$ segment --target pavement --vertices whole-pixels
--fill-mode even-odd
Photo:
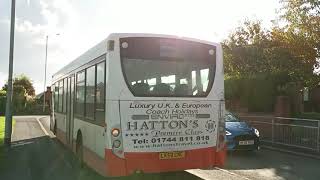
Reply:
[[[25,116],[23,117],[15,117],[16,123],[12,138],[13,142],[12,147],[5,152],[4,158],[0,159],[0,179],[21,180],[32,180],[37,179],[46,180],[57,179],[61,180],[84,179],[132,179],[171,180],[181,179],[186,180],[209,179],[247,180],[282,179],[311,179],[320,180],[320,160],[271,150],[263,149],[257,152],[241,152],[229,153],[224,169],[216,168],[205,170],[197,169],[180,172],[142,175],[136,175],[120,178],[105,178],[99,175],[87,167],[81,168],[73,153],[60,143],[56,139],[49,130],[49,118],[38,116]]]
[[[15,127],[14,127],[12,136],[11,140],[15,143],[22,140],[30,139],[39,137],[44,136],[46,135],[41,128],[40,125],[37,120],[42,117],[40,116],[15,116],[14,118],[16,121]]]
[[[260,151],[256,152],[242,152],[228,153],[228,158],[224,169],[219,168],[210,170],[187,170],[191,173],[203,178],[204,179],[225,179],[225,174],[229,174],[227,179],[242,180],[282,180],[286,179],[291,180],[320,180],[320,173],[319,169],[320,165],[320,160],[302,156],[298,156],[293,154],[283,153],[282,152],[265,149],[261,149]],[[222,174],[222,178],[220,178]]]

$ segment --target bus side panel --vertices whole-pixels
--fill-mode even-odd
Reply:
[[[101,126],[95,126],[95,151],[100,158],[104,159],[105,155],[106,140],[105,135],[106,135],[105,130],[105,128]]]
[[[55,113],[55,121],[57,122],[55,122],[57,126],[57,129],[56,136],[62,143],[67,144],[66,133],[66,115],[61,113]]]
[[[75,118],[74,121],[74,128],[77,133],[79,129],[80,130],[82,134],[82,140],[83,146],[89,149],[94,152],[95,152],[95,130],[93,124],[89,123],[79,119]],[[77,139],[77,136],[76,137]]]
[[[104,176],[106,175],[106,164],[104,156],[104,145],[97,145],[98,143],[104,144],[104,138],[98,137],[96,136],[102,136],[103,134],[104,128],[100,126],[75,118],[74,123],[74,131],[73,135],[74,139],[74,144],[76,144],[77,133],[80,129],[82,135],[83,147],[83,157],[86,164],[87,164],[100,174]]]

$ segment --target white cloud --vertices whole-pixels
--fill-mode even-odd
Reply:
[[[2,88],[7,81],[8,75],[2,72],[0,72],[0,89],[2,89]]]
[[[10,20],[8,19],[0,19],[0,23],[3,24],[9,25],[10,24]]]
[[[36,91],[36,94],[38,94],[44,91],[44,85],[43,81],[38,80],[34,80],[33,83],[33,85]]]
[[[42,34],[44,33],[46,28],[44,28],[46,27],[39,24],[32,24],[32,22],[28,20],[21,20],[17,18],[15,28],[16,31],[21,33],[36,34]]]

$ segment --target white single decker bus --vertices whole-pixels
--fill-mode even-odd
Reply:
[[[225,146],[224,101],[224,78],[222,49],[220,44],[196,39],[168,35],[148,34],[117,34],[112,34],[53,75],[52,86],[54,91],[52,100],[51,129],[59,140],[74,151],[81,162],[84,162],[101,174],[107,176],[124,176],[139,172],[150,173],[223,166],[226,152]]]

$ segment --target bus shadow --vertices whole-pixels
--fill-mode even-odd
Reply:
[[[55,138],[51,138],[48,136],[34,138],[13,142],[11,148],[1,151],[2,155],[0,158],[0,169],[1,179],[20,180],[22,179],[27,180],[57,180],[55,179],[64,180],[105,180],[109,179],[130,180],[172,180],[176,179],[195,180],[200,178],[186,172],[175,172],[156,174],[138,174],[126,177],[112,178],[108,178],[101,176],[91,169],[87,167],[80,167],[78,161],[73,153],[65,147]]]

